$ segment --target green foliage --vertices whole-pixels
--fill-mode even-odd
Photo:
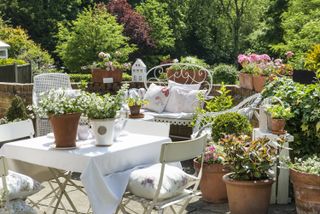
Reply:
[[[301,172],[320,176],[320,156],[313,155],[303,159],[299,158],[295,158],[295,159],[294,163],[290,163],[289,166],[290,168],[298,171]]]
[[[70,78],[71,82],[79,82],[83,81],[83,80],[87,82],[91,82],[92,80],[92,74],[85,74],[79,73],[75,73],[73,74],[68,74]]]
[[[260,138],[256,140],[251,140],[250,136],[241,136],[229,135],[222,139],[219,143],[224,147],[224,151],[226,154],[226,163],[230,168],[233,173],[230,177],[236,180],[251,180],[249,181],[269,179],[269,171],[274,164],[276,159],[277,149],[270,145],[269,144],[270,139],[264,138]]]
[[[27,110],[23,101],[22,98],[16,95],[13,100],[12,99],[11,105],[7,112],[6,111],[6,116],[5,116],[9,122],[12,121],[20,120],[24,120],[29,118],[29,115],[27,114]]]
[[[156,50],[162,52],[160,51],[165,51],[170,50],[174,47],[175,43],[175,38],[173,34],[173,30],[168,26],[172,21],[171,17],[168,14],[168,3],[161,3],[157,0],[146,0],[136,7],[137,11],[146,18],[146,20],[151,28],[151,36],[156,46]]]
[[[195,71],[199,69],[200,68],[193,66],[196,65],[200,66],[204,68],[210,67],[205,62],[203,59],[200,59],[195,56],[187,56],[185,57],[181,57],[180,63],[191,64],[189,65],[182,65],[184,66],[178,65],[173,65],[169,67],[170,70],[179,71],[183,68],[183,70],[188,70]]]
[[[283,105],[279,104],[274,104],[276,105],[272,105],[268,107],[267,106],[267,111],[271,116],[272,118],[277,119],[283,119],[287,120],[293,117],[293,113],[291,113],[291,111],[290,107],[285,108]]]
[[[222,64],[220,64],[213,69],[212,76],[212,82],[215,83],[216,83],[235,84],[237,80],[238,76],[238,72],[236,67],[232,65]]]
[[[134,106],[138,105],[137,106],[145,105],[149,103],[149,101],[141,98],[138,96],[136,97],[129,97],[127,100],[128,105],[129,107]]]
[[[316,71],[320,69],[320,44],[317,44],[313,46],[313,49],[308,52],[305,61],[305,67],[310,70]]]
[[[112,53],[119,51],[127,58],[129,54],[133,52],[135,48],[128,44],[128,38],[122,35],[123,27],[117,23],[115,18],[108,13],[104,7],[96,7],[87,9],[78,15],[77,19],[71,22],[68,27],[60,24],[59,27],[57,52],[63,61],[66,67],[72,72],[80,70],[81,66],[89,65],[98,60],[98,54],[102,51]]]
[[[305,155],[316,153],[320,153],[320,87],[319,83],[305,85],[294,83],[290,78],[277,78],[265,87],[264,91],[262,93],[264,97],[276,96],[283,102],[286,107],[290,106],[292,112],[294,116],[286,122],[286,130],[294,136],[295,141],[289,145],[293,149],[290,154],[295,157],[301,157]]]
[[[0,65],[10,65],[15,64],[22,65],[27,63],[23,60],[19,59],[8,58],[6,59],[0,59]]]
[[[225,154],[223,150],[223,147],[219,145],[216,145],[212,142],[210,142],[205,149],[204,160],[204,164],[224,164],[225,158]],[[197,162],[201,162],[201,156],[196,159]]]
[[[217,142],[218,141],[225,135],[228,134],[240,135],[245,134],[250,135],[252,131],[252,127],[248,119],[244,116],[238,113],[233,112],[229,112],[214,117],[212,121],[213,121],[211,129],[212,131],[212,139]]]
[[[132,76],[131,75],[127,73],[123,73],[122,76],[123,81],[132,81]]]

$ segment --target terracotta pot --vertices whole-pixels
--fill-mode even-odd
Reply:
[[[295,170],[290,169],[290,178],[292,183],[293,183],[295,198],[296,209],[298,214],[319,214],[320,212],[320,177],[319,175],[315,175],[299,172]]]
[[[255,91],[258,92],[258,93],[262,91],[266,83],[267,78],[266,76],[258,75],[253,75],[253,86]]]
[[[122,71],[118,70],[109,71],[102,69],[92,69],[91,74],[92,72],[92,81],[96,83],[104,83],[104,79],[107,78],[112,78],[112,79],[114,83],[121,82],[122,80]]]
[[[253,181],[242,181],[234,180],[229,177],[232,174],[230,173],[223,176],[223,179],[226,184],[228,198],[229,208],[232,214],[247,214],[251,213],[262,214],[267,214],[270,201],[271,193],[271,188],[274,181],[269,179],[265,180]]]
[[[129,106],[130,110],[130,114],[133,115],[139,115],[140,113],[141,105],[135,105],[133,106]]]
[[[226,186],[222,179],[222,178],[225,174],[229,173],[229,170],[225,168],[226,167],[221,164],[204,164],[203,167],[203,171],[202,176],[200,182],[200,189],[202,193],[202,199],[205,201],[212,203],[225,203],[227,200],[227,195]],[[194,167],[196,171],[199,171],[200,167],[200,163],[198,161],[194,160]]]
[[[167,74],[167,78],[178,83],[185,84],[195,84],[200,83],[206,80],[208,74],[207,73],[205,70],[199,70],[201,71],[195,70],[186,70],[176,71],[169,69],[166,70]]]
[[[239,78],[240,86],[241,88],[245,88],[248,89],[253,90],[253,75],[251,74],[240,72],[239,74]]]
[[[75,113],[73,114],[57,115],[53,115],[49,117],[49,120],[54,134],[56,147],[62,148],[63,147],[74,147],[76,146],[76,142],[77,130],[80,117],[81,113]]]
[[[273,134],[284,134],[285,132],[284,127],[285,129],[286,120],[282,119],[279,119],[271,118],[271,130]]]

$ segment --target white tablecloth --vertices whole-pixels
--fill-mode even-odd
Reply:
[[[94,146],[94,140],[78,141],[76,149],[68,150],[56,150],[54,147],[54,139],[47,137],[41,137],[9,143],[5,144],[0,150],[0,155],[13,159],[58,169],[82,173],[81,179],[89,198],[94,213],[99,214],[113,213],[118,205],[126,188],[131,170],[136,167],[155,163],[159,161],[160,150],[162,143],[170,141],[169,137],[135,134],[130,133],[120,137],[116,143],[109,147],[98,147]]]

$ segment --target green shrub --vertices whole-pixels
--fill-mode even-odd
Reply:
[[[213,69],[212,76],[212,82],[216,84],[222,83],[222,82],[226,84],[235,84],[237,80],[238,74],[237,68],[235,66],[231,65],[224,64],[220,64]]]
[[[74,74],[69,74],[71,82],[79,82],[83,81],[90,82],[92,81],[92,74],[86,74],[76,73]]]
[[[315,71],[320,70],[320,44],[315,44],[317,45],[314,45],[312,50],[309,51],[306,57],[305,62],[305,66],[307,69]]]
[[[10,65],[15,64],[22,65],[27,63],[23,60],[19,59],[8,58],[6,59],[0,59],[0,65]]]
[[[211,129],[212,131],[212,138],[214,141],[218,141],[220,139],[226,134],[242,135],[243,134],[250,135],[252,131],[252,127],[248,119],[244,116],[238,113],[233,112],[229,112],[229,113],[222,114],[214,117],[213,120],[213,124]]]
[[[20,97],[16,95],[13,100],[12,99],[11,105],[6,114],[6,117],[8,121],[23,120],[29,118],[25,105],[21,97]]]
[[[123,73],[122,75],[123,81],[132,81],[132,76],[131,75],[127,73]]]

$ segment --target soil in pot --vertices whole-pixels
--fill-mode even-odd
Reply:
[[[227,202],[227,195],[226,186],[222,178],[225,174],[229,173],[229,170],[225,168],[226,167],[221,164],[204,164],[203,166],[203,170],[201,179],[200,184],[200,189],[202,193],[202,199],[205,201],[212,203],[223,203]],[[199,171],[200,167],[200,163],[198,161],[194,160],[194,167],[196,171]]]
[[[320,176],[299,172],[295,170],[290,169],[290,178],[292,183],[293,183],[295,198],[296,209],[298,214],[319,214],[320,212]]]
[[[279,119],[271,118],[271,130],[273,134],[284,134],[285,132],[284,127],[285,129],[286,120],[282,119]]]
[[[223,176],[223,179],[226,184],[228,198],[229,208],[232,214],[267,214],[270,201],[271,193],[271,188],[274,181],[269,179],[265,180],[255,181],[242,181],[234,180],[229,177],[231,173],[230,173]]]
[[[169,69],[166,70],[167,74],[167,78],[178,83],[185,84],[195,84],[200,83],[206,80],[208,73],[207,75],[207,71],[203,70],[197,71],[199,70],[185,70],[177,71]]]
[[[241,88],[245,88],[248,89],[253,90],[253,75],[241,72],[239,74],[239,80],[240,86]]]
[[[253,86],[255,91],[259,93],[262,91],[266,83],[267,78],[266,76],[258,75],[253,75]]]
[[[76,142],[77,130],[80,117],[81,113],[76,113],[72,114],[58,115],[53,115],[49,117],[49,120],[54,134],[56,147],[59,148],[74,147],[76,146]]]

